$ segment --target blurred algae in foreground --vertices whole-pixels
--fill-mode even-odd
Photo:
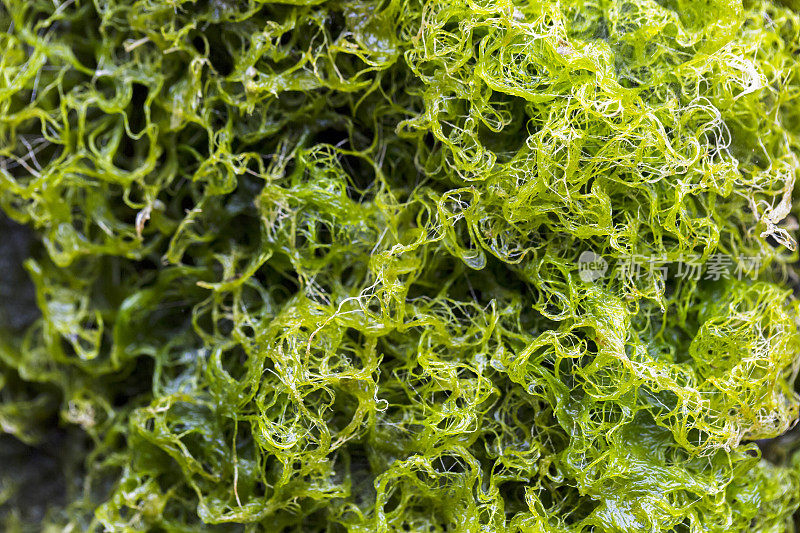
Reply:
[[[797,373],[800,359],[796,182],[800,174],[800,13],[795,1],[673,0],[341,0],[0,0],[0,528],[6,531],[525,532],[792,532],[800,498]],[[580,255],[589,250],[609,267],[593,279],[582,277]],[[694,279],[675,270],[689,259],[702,273]]]

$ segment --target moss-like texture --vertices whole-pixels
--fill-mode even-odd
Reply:
[[[800,352],[796,226],[791,195],[800,173],[800,14],[795,1],[675,0],[285,0],[3,0],[0,4],[0,211],[0,432],[0,528],[12,530],[343,532],[793,532],[792,514],[800,504],[800,455],[794,455],[799,400],[793,386]],[[590,250],[609,266],[592,280],[582,278],[580,256]],[[695,279],[675,270],[690,261],[704,272]],[[724,259],[734,262],[726,275],[710,275]],[[631,257],[656,268],[631,269]]]

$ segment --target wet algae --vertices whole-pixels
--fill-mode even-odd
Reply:
[[[795,1],[660,0],[0,0],[0,522],[4,531],[649,532],[795,531],[792,515],[800,505],[800,447],[794,429],[800,403],[794,387],[800,351],[795,183],[800,174],[800,9]],[[604,268],[585,277],[586,251]],[[695,277],[680,272],[689,262],[700,271]]]

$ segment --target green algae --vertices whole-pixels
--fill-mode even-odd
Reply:
[[[0,209],[20,227],[3,221],[0,323],[0,462],[0,508],[6,530],[215,531],[373,531],[672,532],[794,531],[792,516],[800,505],[800,453],[796,453],[798,323],[795,185],[800,167],[800,17],[793,2],[609,0],[562,2],[467,1],[65,0],[2,0],[0,15]],[[690,260],[708,274],[723,258],[750,259],[749,271],[688,279],[675,270]],[[581,277],[581,254],[587,250],[604,259],[609,269],[589,282]],[[659,268],[629,269],[631,257]]]

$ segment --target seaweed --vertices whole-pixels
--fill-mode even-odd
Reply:
[[[0,5],[0,482],[0,524],[8,531],[473,531],[634,532],[792,531],[800,499],[800,441],[797,437],[800,316],[795,186],[800,170],[800,13],[794,2],[715,0],[292,0],[1,0]]]

